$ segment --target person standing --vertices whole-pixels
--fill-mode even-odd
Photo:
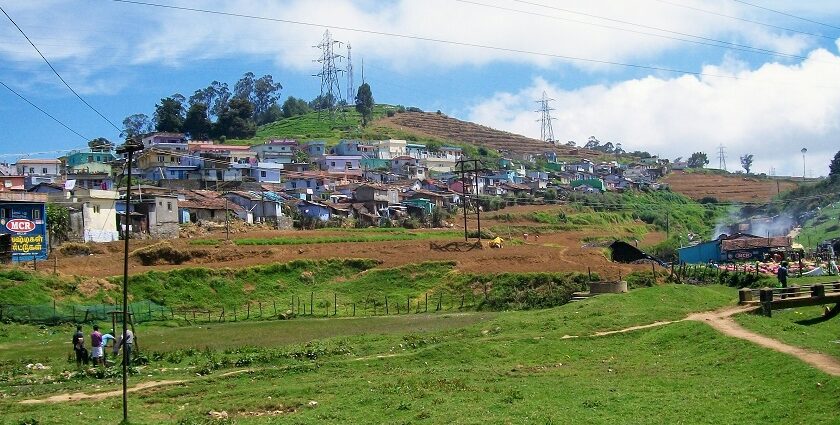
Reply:
[[[101,346],[103,350],[103,362],[107,367],[107,357],[106,352],[108,345],[109,341],[115,341],[114,332],[113,328],[109,332],[102,335],[102,342]],[[117,344],[112,344],[115,346]]]
[[[786,298],[787,289],[788,267],[788,261],[783,261],[779,267],[777,271],[777,278],[779,283],[783,289],[782,293],[781,298]]]
[[[83,363],[86,364],[88,363],[87,356],[87,351],[84,346],[84,336],[81,325],[77,325],[76,331],[73,335],[72,342],[75,355],[76,359],[77,367],[81,367]]]
[[[100,333],[98,325],[94,325],[93,330],[90,336],[92,349],[91,350],[91,357],[93,361],[94,365],[100,365],[104,366],[104,348],[102,344],[103,340],[102,334]]]
[[[134,342],[134,337],[133,332],[129,329],[125,329],[125,337],[121,339],[118,345],[115,345],[115,354],[119,349],[121,346],[123,350],[123,362],[130,367],[131,363],[131,358],[132,350]]]

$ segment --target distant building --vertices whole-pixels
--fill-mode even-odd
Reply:
[[[25,177],[25,188],[28,189],[31,187],[43,182],[48,183],[56,183],[61,181],[62,169],[62,164],[60,160],[56,159],[33,159],[28,158],[19,160],[16,164],[16,173]]]

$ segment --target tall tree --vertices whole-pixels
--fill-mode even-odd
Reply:
[[[336,99],[332,94],[328,93],[327,94],[318,96],[309,103],[310,108],[317,110],[325,110],[332,109],[336,104]]]
[[[213,89],[213,103],[207,103],[208,107],[210,107],[210,115],[219,118],[222,112],[227,107],[232,95],[228,87],[227,83],[222,83],[214,80],[209,87]]]
[[[594,136],[590,136],[587,142],[584,146],[585,149],[590,149],[594,150],[598,148],[600,145],[600,141]]]
[[[107,139],[102,137],[99,137],[88,142],[88,146],[92,152],[109,152],[113,150],[115,146],[115,144]]]
[[[254,115],[257,117],[264,115],[271,107],[276,104],[279,98],[282,85],[273,81],[273,77],[270,75],[265,75],[254,81],[253,86],[253,96],[251,99],[254,105]]]
[[[233,98],[222,112],[217,121],[213,126],[213,133],[214,137],[238,138],[241,139],[253,137],[256,133],[256,125],[253,119],[253,104],[248,100],[237,98]]]
[[[754,155],[752,154],[746,154],[740,157],[740,161],[742,166],[745,170],[748,175],[749,173],[753,163],[753,159]]]
[[[830,169],[829,176],[834,180],[840,178],[840,151],[838,151],[829,165],[829,171]]]
[[[365,126],[371,121],[373,113],[374,101],[369,84],[365,83],[359,87],[355,100],[355,109],[362,117],[362,125]]]
[[[311,109],[306,101],[302,99],[300,99],[290,96],[285,101],[282,106],[283,117],[287,118],[298,115],[302,115],[308,113]]]
[[[193,103],[189,108],[183,124],[183,130],[192,140],[205,140],[209,138],[212,125],[207,113],[208,109],[207,105],[203,103]]]
[[[145,134],[153,130],[153,126],[149,117],[144,114],[140,113],[131,115],[125,118],[122,123],[124,129],[122,134],[126,137],[131,138]]]
[[[703,168],[706,164],[710,164],[706,153],[700,152],[696,152],[691,155],[687,161],[687,166],[690,168]]]
[[[160,103],[156,105],[156,109],[154,117],[155,121],[155,127],[156,131],[165,132],[179,132],[183,131],[184,113],[183,103],[174,97],[162,98]]]
[[[233,97],[240,99],[248,100],[253,102],[253,98],[255,85],[255,75],[251,72],[247,72],[234,84],[234,92]]]

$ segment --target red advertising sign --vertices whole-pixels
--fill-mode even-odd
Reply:
[[[13,219],[6,222],[6,227],[9,231],[17,233],[27,233],[32,231],[36,229],[36,225],[33,221],[26,219]]]

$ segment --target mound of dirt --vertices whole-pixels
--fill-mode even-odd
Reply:
[[[62,244],[58,251],[65,256],[80,256],[98,254],[102,254],[104,251],[97,246],[85,243],[65,242],[67,243]]]

